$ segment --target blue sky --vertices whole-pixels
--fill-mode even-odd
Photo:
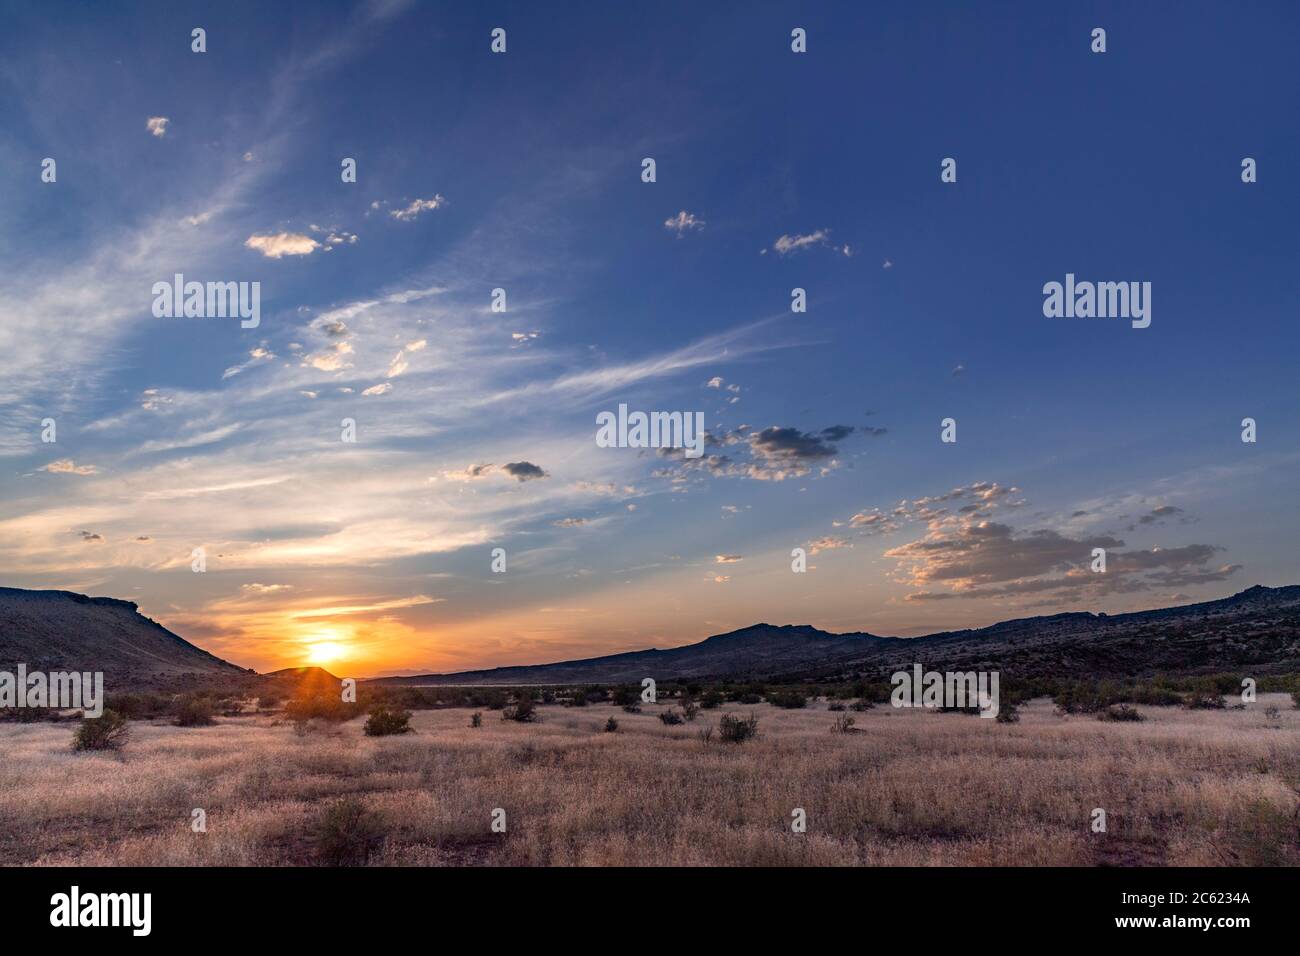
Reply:
[[[213,651],[259,669],[313,659],[365,673],[474,667],[678,644],[761,620],[908,635],[1066,609],[1127,610],[1219,597],[1253,584],[1297,584],[1295,372],[1297,10],[1288,4],[868,5],[448,5],[384,3],[6,6],[0,45],[0,350],[0,569],[7,584],[119,595]],[[641,410],[701,410],[717,443],[697,465],[649,451],[595,447],[595,415],[622,402]],[[179,272],[194,280],[261,282],[261,324],[153,317],[151,286]],[[1153,323],[1043,317],[1041,287],[1070,273],[1095,281],[1150,281]],[[546,476],[519,481],[504,464],[533,462]],[[1112,557],[1105,576],[1087,570],[1098,541]],[[793,547],[809,551],[807,574],[790,572]],[[939,442],[940,420],[957,419],[957,443]],[[791,288],[807,289],[808,312],[790,312]],[[507,549],[508,572],[490,572],[491,548]],[[341,418],[357,420],[358,442],[339,441]],[[492,28],[507,29],[507,53],[489,51]],[[207,30],[207,53],[190,52],[191,28]],[[1090,52],[1092,28],[1107,29],[1107,53]],[[940,182],[942,158],[957,159],[957,183]],[[792,28],[807,30],[808,53],[790,51]],[[1245,416],[1258,421],[1258,443],[1239,440]],[[340,181],[342,158],[357,159],[357,183]],[[1245,156],[1257,159],[1259,182],[1241,183]],[[192,548],[207,550],[207,572],[191,572]],[[496,287],[507,289],[507,312],[488,310]],[[642,158],[656,159],[657,182],[641,182]],[[40,181],[43,158],[57,160],[57,182]],[[43,419],[57,420],[57,442],[41,442]]]

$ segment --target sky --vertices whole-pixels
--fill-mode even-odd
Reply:
[[[1300,584],[1296,402],[1298,8],[1286,3],[1007,4],[435,4],[364,2],[0,6],[0,585],[116,596],[211,652],[258,671],[318,662],[343,677],[448,671],[675,646],[759,622],[910,636],[1068,610],[1119,612],[1216,599],[1253,585]],[[710,440],[701,459],[674,448],[600,447],[596,418],[618,409],[703,413]],[[1046,317],[1043,286],[1070,273],[1079,281],[1150,282],[1150,320]],[[260,283],[260,325],[225,317],[156,317],[153,287],[181,272],[188,281]]]

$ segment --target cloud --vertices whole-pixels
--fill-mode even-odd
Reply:
[[[842,537],[830,536],[825,536],[809,542],[808,547],[808,551],[809,555],[815,555],[823,551],[840,549],[853,547],[852,543]]]
[[[750,447],[755,455],[770,461],[788,462],[818,460],[833,457],[837,452],[837,447],[831,442],[841,440],[853,431],[852,426],[831,426],[817,435],[808,434],[791,427],[770,426],[750,436]]]
[[[158,138],[162,138],[166,135],[168,123],[171,121],[166,117],[157,116],[148,118],[146,126],[149,133]]]
[[[388,382],[384,382],[365,389],[361,393],[363,397],[379,396],[386,394],[392,390],[392,384]]]
[[[412,221],[425,212],[439,209],[446,204],[447,200],[438,193],[433,198],[425,199],[416,199],[407,206],[401,209],[390,210],[389,216],[400,221]]]
[[[785,256],[819,246],[829,246],[830,229],[820,229],[812,233],[808,234],[781,235],[773,244],[771,248],[781,256]],[[845,251],[845,255],[852,254]],[[848,250],[847,246],[843,249]]]
[[[579,527],[588,523],[587,519],[578,517],[570,517],[561,519],[552,522],[552,524],[558,527]]]
[[[664,226],[668,231],[676,233],[678,239],[682,238],[688,232],[694,230],[702,230],[705,226],[705,222],[699,219],[692,213],[682,210],[677,214],[664,221]]]
[[[503,470],[512,477],[521,482],[548,477],[548,473],[539,466],[527,461],[508,463],[502,466]]]
[[[743,560],[743,555],[727,554],[720,554],[715,556],[715,562],[721,564],[737,563]]]
[[[222,376],[223,380],[231,378],[256,364],[269,361],[275,358],[275,355],[262,345],[249,351],[249,359],[243,363],[226,369]]]
[[[86,542],[100,541],[104,540],[101,534],[83,530],[79,532],[79,534],[82,540]]]
[[[891,521],[918,519],[926,522],[927,534],[884,553],[899,564],[893,577],[921,590],[907,596],[908,601],[932,601],[956,598],[1001,598],[1048,594],[1056,602],[1224,581],[1242,568],[1238,565],[1209,566],[1209,562],[1223,548],[1207,544],[1125,550],[1125,542],[1112,534],[1068,532],[1048,527],[1017,528],[989,516],[1003,507],[1018,507],[1017,489],[986,482],[977,482],[940,495],[904,502],[889,515]],[[1105,572],[1092,571],[1093,549],[1103,549],[1107,556]],[[1160,506],[1161,516],[1181,513],[1181,509]]]
[[[248,248],[261,252],[266,258],[277,259],[287,256],[309,255],[322,246],[318,241],[304,234],[281,232],[272,234],[255,234],[246,239],[244,245]]]
[[[99,471],[95,465],[77,465],[73,459],[59,459],[44,466],[39,470],[57,474],[69,474],[81,476],[86,476],[95,474]]]

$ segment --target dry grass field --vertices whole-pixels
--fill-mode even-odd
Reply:
[[[695,722],[665,727],[653,705],[634,715],[612,706],[543,707],[539,724],[516,724],[485,710],[481,728],[472,728],[464,708],[416,712],[409,735],[373,738],[362,735],[363,720],[316,726],[299,735],[291,724],[265,715],[220,719],[215,726],[187,729],[160,722],[133,722],[128,746],[118,754],[73,754],[71,723],[0,724],[0,855],[4,864],[151,865],[310,865],[324,862],[397,865],[1300,865],[1300,713],[1286,696],[1269,694],[1244,711],[1141,707],[1144,723],[1105,723],[1088,716],[1060,716],[1046,698],[1022,707],[1020,723],[1004,724],[965,715],[877,708],[854,716],[854,733],[835,733],[824,702],[800,711],[738,706],[701,712]],[[698,733],[727,711],[759,716],[759,739],[740,744],[702,741]],[[1091,813],[1106,809],[1108,833],[1091,833]],[[490,832],[493,808],[506,810],[507,833]],[[791,810],[807,812],[807,833],[791,833]],[[192,809],[206,810],[207,832],[191,831]],[[617,733],[602,732],[610,715],[620,722]]]

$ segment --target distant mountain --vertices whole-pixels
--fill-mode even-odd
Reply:
[[[1076,612],[1012,620],[979,629],[944,632],[916,638],[881,637],[866,633],[833,634],[808,626],[759,624],[670,650],[653,649],[558,663],[443,674],[381,678],[373,683],[392,685],[477,685],[618,683],[688,678],[769,679],[778,677],[816,679],[886,679],[894,671],[920,663],[931,669],[1000,670],[1008,677],[1082,677],[1111,678],[1251,669],[1254,673],[1300,672],[1300,586],[1273,588],[1257,586],[1228,598],[1185,606],[1116,615]]]
[[[136,603],[105,597],[91,597],[67,591],[37,591],[0,587],[0,670],[14,671],[18,663],[24,663],[29,671],[103,671],[109,691],[191,677],[237,677],[250,673],[197,647],[139,613]]]

